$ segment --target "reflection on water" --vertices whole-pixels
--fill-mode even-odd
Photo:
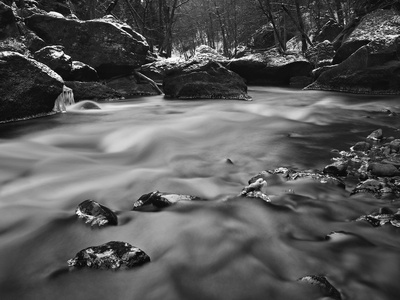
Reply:
[[[250,92],[254,102],[224,101],[167,101],[160,97],[138,98],[127,102],[101,103],[101,110],[81,110],[79,105],[70,107],[67,114],[15,123],[0,124],[0,251],[0,299],[255,299],[316,299],[322,296],[317,288],[295,281],[301,277],[312,274],[325,275],[346,299],[397,299],[400,292],[398,284],[400,256],[399,229],[388,226],[374,228],[363,222],[351,221],[382,206],[398,207],[398,201],[389,202],[362,195],[349,199],[347,191],[311,182],[291,183],[269,182],[270,194],[275,196],[271,204],[251,199],[230,199],[239,193],[250,177],[262,170],[283,166],[303,169],[322,168],[333,156],[332,149],[346,149],[378,128],[383,128],[385,135],[399,137],[400,119],[388,116],[384,109],[400,110],[396,99],[364,97],[325,93],[254,87]],[[152,262],[140,268],[128,271],[68,270],[66,261],[84,248],[113,240],[125,241],[142,249],[151,256]],[[144,194],[155,190],[200,196],[209,202],[179,204],[159,212],[130,212],[134,201]],[[89,197],[117,211],[121,226],[98,229],[89,227],[74,216],[74,208]],[[334,234],[330,240],[324,238],[333,231],[343,231],[350,234]]]

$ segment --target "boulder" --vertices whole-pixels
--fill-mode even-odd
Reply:
[[[0,2],[0,40],[9,37],[15,37],[19,35],[18,29],[16,23],[16,19],[10,6],[9,6],[2,2]]]
[[[61,76],[65,80],[69,79],[71,73],[72,67],[72,60],[70,56],[65,54],[63,46],[47,46],[39,50],[34,53],[34,57],[36,60],[45,64]]]
[[[393,41],[390,45],[381,44],[374,42],[362,47],[347,59],[335,67],[322,73],[317,80],[306,88],[310,90],[325,90],[366,94],[400,94],[400,37]]]
[[[311,72],[313,68],[310,62],[301,55],[299,54],[294,54],[282,55],[276,50],[272,50],[268,51],[255,53],[237,59],[233,59],[228,62],[227,67],[245,79],[247,84],[276,85],[289,85],[290,81],[290,78],[300,76],[310,76]]]
[[[146,263],[150,262],[150,258],[144,251],[125,242],[112,241],[98,246],[89,247],[78,252],[75,257],[67,261],[69,267],[74,267],[79,268],[86,267],[98,269],[128,269],[142,265]]]
[[[335,19],[331,19],[326,23],[325,23],[320,32],[315,36],[314,41],[317,42],[322,42],[326,40],[333,42],[336,37],[340,34],[343,29],[343,26],[337,23]]]
[[[128,98],[134,96],[143,95],[148,96],[155,95],[159,95],[160,93],[153,85],[148,82],[142,81],[140,77],[133,75],[123,76],[112,78],[106,81],[106,85],[111,88],[115,90],[123,96],[123,97]]]
[[[80,81],[84,82],[93,81],[98,81],[99,77],[96,70],[88,65],[83,63],[79,61],[72,61],[72,66],[70,74],[68,80],[73,81]]]
[[[394,38],[400,35],[399,15],[395,11],[391,10],[378,9],[364,16],[352,32],[343,39],[341,46],[338,48],[332,64],[338,64],[348,58],[351,54],[355,53],[358,49],[372,41],[382,41],[387,45],[392,43]]]
[[[84,21],[73,19],[60,18],[49,14],[36,14],[25,19],[25,24],[47,43],[51,45],[63,45],[66,53],[71,56],[73,60],[82,62],[95,68],[100,78],[108,78],[124,74],[128,74],[146,62],[149,47],[144,38],[139,34],[135,32],[127,25],[121,24],[114,20],[109,18]]]
[[[80,218],[84,219],[86,223],[90,223],[91,226],[96,225],[100,226],[107,225],[118,225],[118,219],[116,215],[113,211],[106,207],[100,204],[95,201],[88,199],[79,204],[76,209],[75,214]]]
[[[198,60],[192,60],[181,64],[167,73],[163,82],[163,87],[165,95],[170,98],[187,99],[223,99],[248,100],[252,99],[247,95],[247,87],[244,81],[240,76],[224,67],[219,63],[214,61]]]
[[[320,67],[332,64],[332,61],[335,54],[335,51],[331,42],[327,40],[324,41],[319,43],[307,49],[305,53],[305,57],[316,67]]]
[[[368,171],[370,171],[372,175],[374,175],[380,177],[389,177],[400,176],[400,171],[395,166],[391,164],[373,163],[368,166]]]
[[[76,102],[84,100],[108,100],[119,99],[123,98],[123,95],[115,90],[99,82],[91,82],[69,81],[65,81],[65,85],[73,90],[74,96]]]
[[[0,121],[19,119],[51,113],[57,98],[63,91],[64,84],[62,78],[48,67],[41,63],[15,52],[4,51],[0,53],[0,100],[1,104],[0,117]]]

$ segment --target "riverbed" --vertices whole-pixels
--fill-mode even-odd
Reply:
[[[166,100],[161,96],[136,98],[118,102],[100,103],[101,110],[80,110],[79,105],[69,107],[67,113],[0,125],[0,299],[70,299],[211,300],[320,299],[323,295],[318,287],[297,281],[305,275],[323,275],[341,294],[343,299],[399,299],[400,287],[397,281],[400,276],[400,229],[389,225],[375,228],[366,222],[355,222],[358,217],[386,207],[396,210],[400,207],[400,199],[379,200],[368,194],[349,196],[353,184],[349,182],[345,189],[310,181],[293,184],[278,181],[268,182],[271,203],[256,199],[236,197],[251,177],[264,170],[285,167],[303,170],[323,169],[340,150],[346,150],[378,128],[382,128],[384,135],[400,138],[400,117],[389,114],[388,110],[400,113],[400,102],[394,97],[377,97],[265,87],[250,87],[249,94],[254,98],[251,102],[219,100],[189,101]],[[131,270],[69,269],[66,261],[86,247],[99,245],[110,241],[124,241],[140,248],[150,256],[152,262]],[[119,226],[91,227],[75,216],[75,207],[85,199],[92,199],[115,211],[119,220]],[[159,211],[132,211],[133,204],[142,195],[153,191],[193,195],[207,201],[183,202]],[[340,232],[337,238],[326,239],[331,232]]]

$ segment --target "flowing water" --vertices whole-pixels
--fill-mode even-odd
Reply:
[[[263,170],[283,166],[300,169],[322,169],[335,155],[334,149],[345,150],[377,128],[382,128],[385,135],[400,138],[400,117],[390,117],[383,109],[400,110],[398,100],[390,97],[367,97],[321,92],[307,92],[273,88],[253,87],[250,91],[253,102],[227,101],[169,101],[159,97],[144,97],[122,102],[100,104],[102,110],[79,110],[79,104],[68,108],[68,113],[37,119],[0,125],[0,299],[96,299],[169,300],[316,299],[324,297],[316,286],[298,282],[298,278],[308,275],[323,275],[341,292],[344,299],[400,299],[400,229],[389,225],[375,228],[365,222],[354,222],[356,218],[384,207],[398,208],[400,201],[379,200],[367,194],[349,198],[350,185],[346,190],[310,181],[297,183],[269,182],[272,203],[250,198],[235,198],[251,177]],[[67,261],[83,248],[102,244],[110,241],[125,241],[144,250],[151,258],[151,263],[132,270],[109,271],[89,269],[68,269]],[[180,203],[158,212],[131,211],[133,204],[141,195],[157,190],[172,193],[196,195],[209,201]],[[120,226],[90,227],[74,215],[75,207],[85,199],[93,199],[116,211]],[[323,238],[334,230],[348,233],[329,240]]]

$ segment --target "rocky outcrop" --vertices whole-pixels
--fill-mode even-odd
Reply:
[[[111,269],[115,270],[120,269],[129,269],[140,266],[146,263],[150,262],[150,258],[144,251],[125,242],[112,241],[98,246],[89,247],[78,252],[75,257],[67,261],[69,267],[73,267],[80,268],[85,267],[99,269]]]
[[[1,105],[0,116],[0,121],[14,120],[51,113],[55,103],[56,98],[62,93],[64,84],[61,77],[45,65],[34,60],[28,58],[18,53],[5,51],[0,53],[0,101]]]
[[[65,81],[65,85],[73,90],[74,96],[76,102],[84,100],[110,100],[119,99],[123,98],[123,95],[115,90],[99,82],[92,82],[70,81]]]
[[[98,73],[100,78],[108,78],[124,74],[129,74],[136,68],[145,63],[149,48],[148,44],[143,37],[132,30],[129,26],[119,23],[111,18],[99,19],[84,21],[73,19],[60,18],[50,14],[45,14],[28,16],[25,21],[28,27],[32,30],[49,45],[60,45],[64,46],[65,52],[72,57],[73,60],[80,61],[95,68]]]
[[[247,93],[247,87],[243,79],[238,75],[227,69],[217,62],[202,60],[192,60],[179,65],[166,73],[163,83],[163,89],[166,96],[171,98],[184,99],[222,99],[251,100]]]
[[[349,57],[358,50],[358,49],[372,41],[376,41],[383,42],[387,45],[391,43],[395,37],[400,35],[400,26],[398,20],[400,17],[394,10],[386,10],[380,9],[364,16],[354,30],[344,38],[340,46],[337,50],[336,54],[333,60],[333,64],[336,64],[340,63]]]
[[[390,45],[380,44],[372,42],[367,45],[362,47],[347,59],[335,67],[328,70],[321,74],[316,81],[305,89],[325,90],[366,94],[400,94],[400,37],[395,40]]]
[[[263,52],[256,53],[236,59],[233,59],[228,62],[227,67],[245,79],[247,84],[276,85],[289,85],[291,78],[299,76],[310,76],[313,68],[309,61],[299,54],[282,55],[275,50],[272,50]]]
[[[335,54],[335,51],[331,42],[327,40],[324,41],[319,43],[307,49],[305,53],[305,57],[316,67],[320,67],[333,64],[332,63],[332,61]]]
[[[115,213],[107,207],[100,204],[95,201],[88,199],[79,204],[76,209],[75,214],[80,218],[84,219],[87,224],[88,222],[91,226],[96,225],[100,226],[107,225],[118,225],[118,219]]]

